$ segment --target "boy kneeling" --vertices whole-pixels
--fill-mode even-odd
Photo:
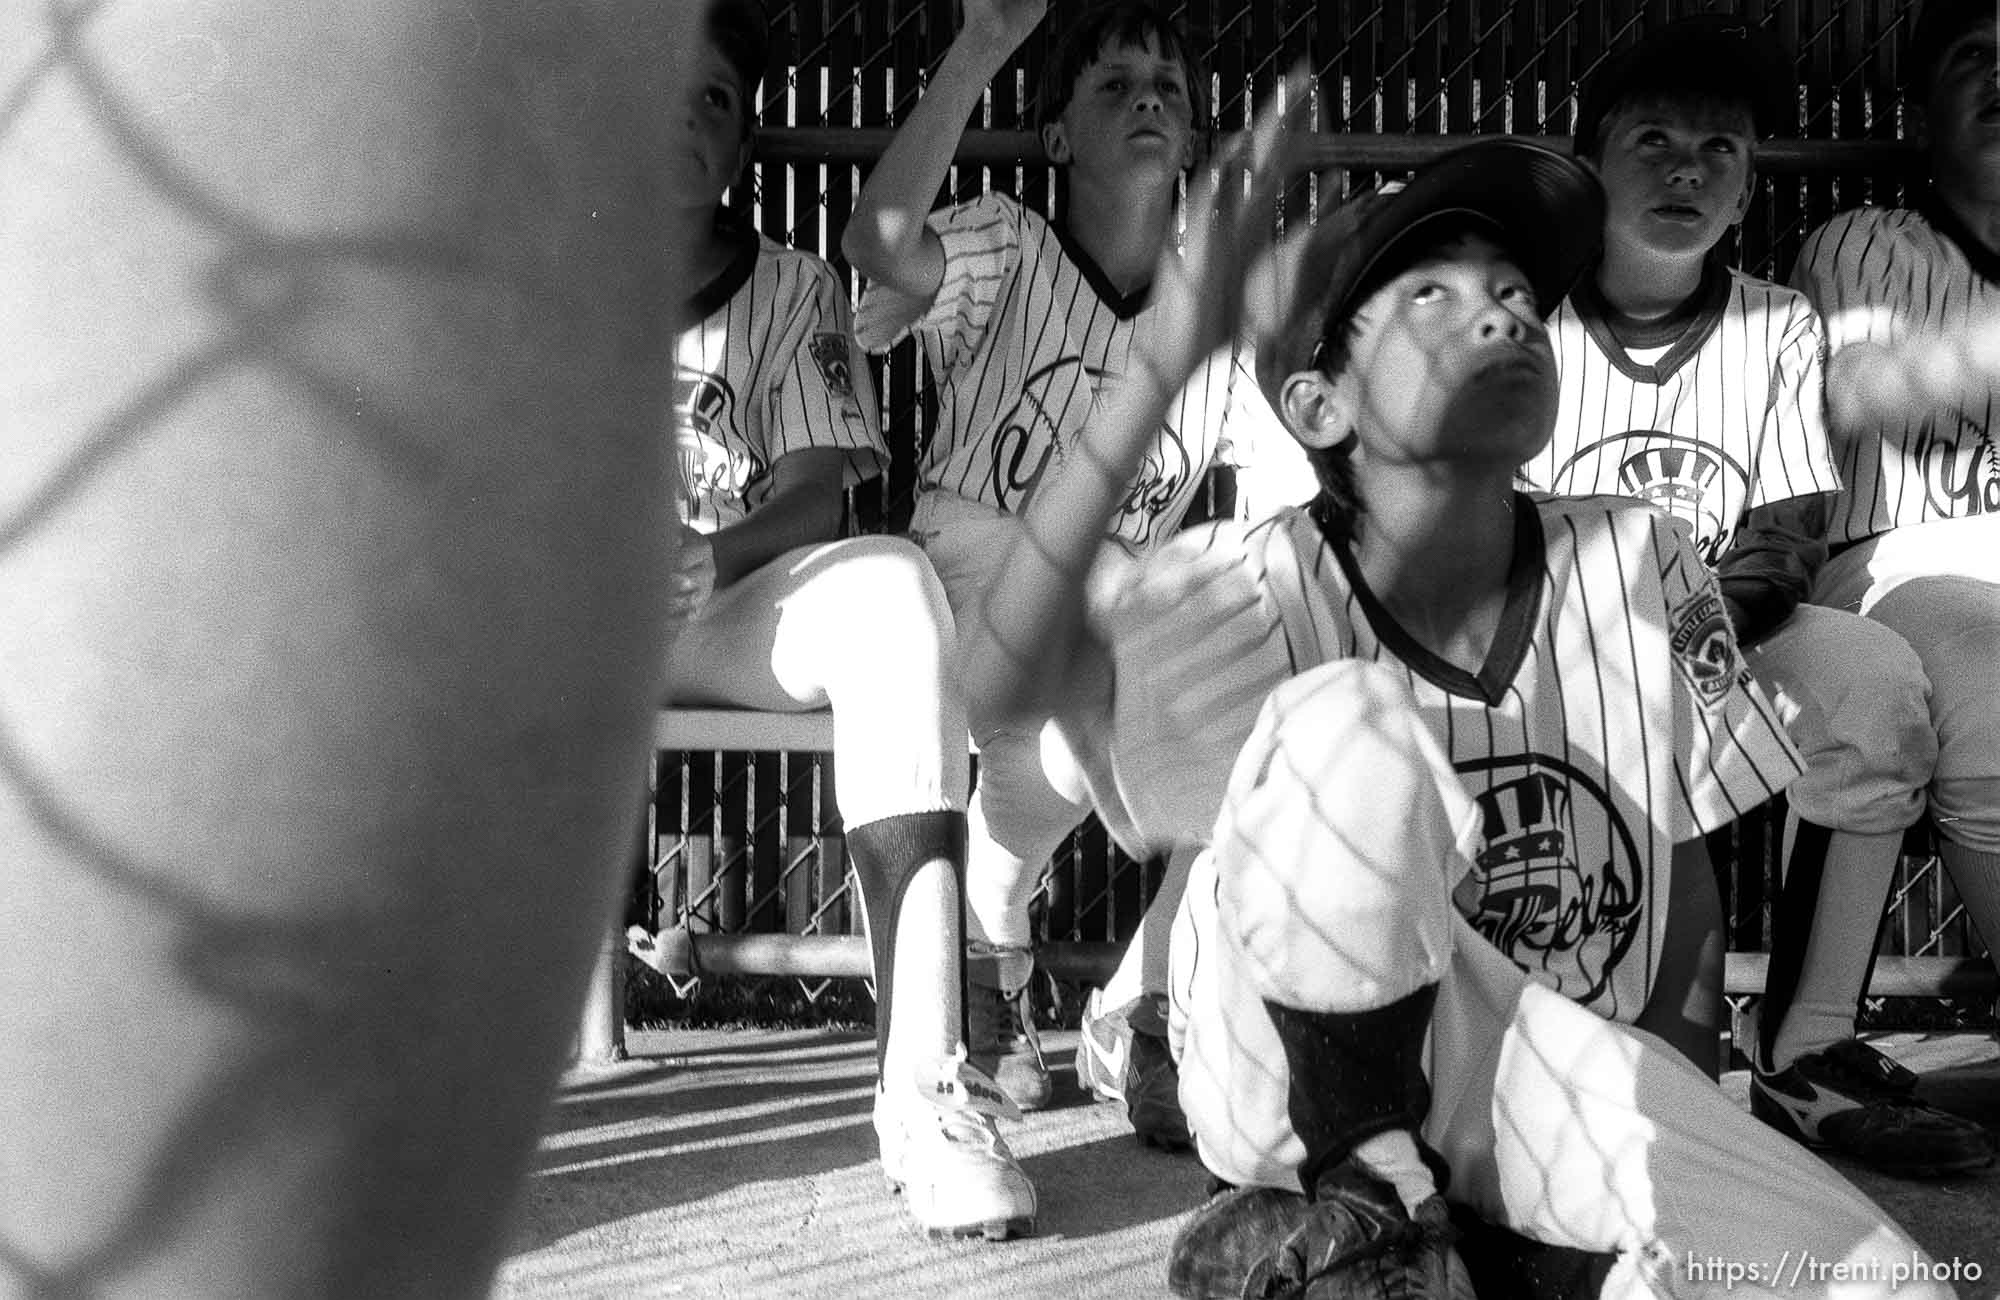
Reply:
[[[1467,1260],[1490,1293],[1701,1291],[1687,1259],[1749,1259],[1776,1240],[1837,1260],[1909,1261],[1916,1249],[1879,1211],[1816,1160],[1747,1118],[1648,1028],[1683,1033],[1713,977],[1696,956],[1715,899],[1701,837],[1791,780],[1799,764],[1774,715],[1745,672],[1711,574],[1668,519],[1625,502],[1534,502],[1513,491],[1513,475],[1550,437],[1557,377],[1542,320],[1593,256],[1604,213],[1601,189],[1576,162],[1519,142],[1496,140],[1442,159],[1400,191],[1351,202],[1314,228],[1287,279],[1294,292],[1259,357],[1259,384],[1315,461],[1323,489],[1313,505],[1249,529],[1225,524],[1191,534],[1124,578],[1122,596],[1086,627],[1087,539],[1161,399],[1237,323],[1244,257],[1259,246],[1277,168],[1264,164],[1251,202],[1224,191],[1217,221],[1193,220],[1179,329],[1148,339],[1158,393],[1122,392],[1090,432],[1090,454],[1045,490],[972,638],[976,685],[1088,738],[1099,810],[1134,845],[1206,838],[1214,849],[1188,887],[1172,950],[1183,1100],[1203,1161],[1232,1188],[1200,1211],[1175,1243],[1169,1281],[1179,1295],[1287,1294],[1315,1279],[1357,1294],[1437,1294],[1464,1288],[1441,1191],[1475,1228]]]

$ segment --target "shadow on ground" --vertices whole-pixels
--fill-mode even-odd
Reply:
[[[856,1032],[741,1030],[633,1034],[629,1063],[567,1078],[550,1112],[496,1296],[511,1298],[699,1296],[845,1300],[849,1297],[1142,1297],[1163,1295],[1163,1265],[1174,1231],[1205,1195],[1207,1175],[1192,1156],[1170,1156],[1138,1145],[1116,1107],[1088,1103],[1068,1072],[1074,1033],[1048,1035],[1058,1088],[1055,1105],[1004,1131],[1042,1197],[1037,1235],[1008,1243],[924,1241],[880,1179],[869,1120],[874,1060],[873,1035]],[[2000,1170],[1935,1184],[1902,1182],[1843,1166],[1844,1172],[1901,1221],[1934,1256],[1983,1273],[1960,1291],[1969,1300],[2000,1297]],[[1880,1041],[1891,1054],[1925,1074],[1925,1095],[2000,1130],[2000,1052],[1990,1039],[1965,1035],[1894,1035]],[[1740,1072],[1724,1077],[1724,1091],[1741,1105],[1748,1080]]]

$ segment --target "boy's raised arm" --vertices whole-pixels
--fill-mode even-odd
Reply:
[[[876,294],[888,290],[909,300],[908,320],[914,320],[936,294],[944,273],[943,245],[925,220],[947,175],[967,122],[991,80],[1044,16],[1048,0],[966,0],[963,25],[919,100],[868,177],[843,234],[842,250],[853,266],[874,282]]]
[[[971,626],[962,628],[967,692],[992,702],[997,714],[1027,721],[1058,715],[1085,703],[1082,694],[1110,684],[1100,658],[1087,641],[1084,623],[1086,583],[1111,519],[1175,395],[1205,356],[1238,335],[1245,311],[1248,271],[1272,243],[1273,215],[1289,169],[1283,160],[1285,138],[1301,119],[1307,97],[1295,76],[1282,99],[1292,110],[1266,115],[1246,150],[1239,144],[1190,195],[1185,255],[1165,249],[1153,281],[1159,327],[1136,341],[1124,376],[1021,514],[1022,527]],[[1243,184],[1247,158],[1253,183]]]

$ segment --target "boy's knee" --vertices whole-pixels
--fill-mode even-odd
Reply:
[[[1929,707],[1939,751],[1931,791],[1932,810],[1945,834],[1956,841],[1984,851],[2000,851],[2000,709],[1994,706],[2000,698],[2000,589],[1993,584],[1960,578],[1925,578],[1904,583],[1877,605],[1871,615],[1903,634],[1923,662],[1930,687]]]
[[[996,844],[1019,856],[1043,857],[1089,812],[1089,799],[1078,772],[1073,768],[1059,774],[1060,786],[1045,765],[1042,729],[991,729],[974,733],[979,750],[979,795],[986,832]]]
[[[2000,852],[2000,706],[2000,627],[1993,627],[1974,643],[1965,645],[1961,672],[1940,675],[1934,682],[1933,709],[1937,722],[1940,749],[1931,794],[1932,811],[1943,834],[1955,841],[1982,852]]]
[[[1938,743],[1931,708],[1931,688],[1921,660],[1905,639],[1891,628],[1857,616],[1805,606],[1798,618],[1806,624],[1803,636],[1777,659],[1752,653],[1754,671],[1771,673],[1767,681],[1787,718],[1787,727],[1807,766],[1790,791],[1793,805],[1808,820],[1855,833],[1882,833],[1904,829],[1920,816],[1937,763]]]
[[[1420,721],[1401,682],[1378,666],[1342,660],[1290,681],[1274,691],[1235,768],[1215,836],[1221,913],[1228,917],[1265,998],[1329,1010],[1383,1005],[1438,980],[1451,949],[1449,883],[1464,850],[1459,838],[1476,820],[1469,801]]]
[[[952,641],[953,623],[945,593],[927,556],[909,540],[889,536],[863,536],[843,542],[839,565],[846,605],[858,630],[864,630],[866,641],[889,652],[912,645],[932,646]]]

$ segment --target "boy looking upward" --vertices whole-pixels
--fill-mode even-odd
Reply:
[[[1042,0],[968,0],[960,33],[866,183],[843,237],[843,251],[869,279],[857,316],[859,340],[874,352],[914,335],[937,390],[937,420],[923,454],[911,531],[935,566],[957,617],[970,617],[1016,529],[1016,516],[1069,454],[1087,418],[1144,360],[1134,346],[1158,321],[1151,288],[1163,253],[1173,247],[1178,191],[1207,111],[1204,79],[1184,35],[1155,4],[1126,0],[1093,5],[1071,19],[1041,80],[1040,139],[1060,178],[1059,211],[1047,217],[997,193],[931,213],[964,127],[993,76],[1043,19]],[[1044,768],[1040,726],[1005,726],[975,697],[968,702],[982,773],[969,808],[968,898],[972,935],[969,1017],[974,1056],[1024,1108],[1044,1104],[1051,1092],[1024,996],[1033,968],[1028,902],[1050,853],[1088,810],[1080,789]],[[1195,371],[1152,433],[1104,528],[1107,545],[1140,554],[1174,533],[1229,422],[1232,390],[1255,395],[1247,372],[1226,345]]]
[[[1515,473],[1548,439],[1558,386],[1539,304],[1558,301],[1591,259],[1604,216],[1601,190],[1577,162],[1515,140],[1478,144],[1422,169],[1406,188],[1350,201],[1307,235],[1256,367],[1265,393],[1313,458],[1323,490],[1313,504],[1253,526],[1214,524],[1108,579],[1119,591],[1086,601],[1097,528],[1179,376],[1237,329],[1246,260],[1267,237],[1276,143],[1261,131],[1254,193],[1202,187],[1146,381],[1122,392],[1088,429],[1088,448],[1037,499],[967,642],[971,679],[1003,710],[1060,717],[1102,742],[1091,782],[1107,821],[1135,843],[1210,842],[1187,890],[1173,950],[1183,1098],[1205,1164],[1230,1185],[1176,1239],[1168,1281],[1180,1296],[1463,1294],[1443,1193],[1478,1222],[1464,1264],[1488,1294],[1720,1294],[1684,1262],[1785,1240],[1863,1270],[1914,1257],[1909,1239],[1814,1157],[1750,1120],[1644,1025],[1676,1032],[1692,987],[1681,881],[1710,885],[1701,837],[1796,775],[1796,757],[1739,657],[1713,576],[1670,520],[1628,502],[1532,500],[1511,490]]]
[[[1937,751],[1921,666],[1900,636],[1853,615],[1801,603],[1824,557],[1823,530],[1836,479],[1824,429],[1819,318],[1802,295],[1728,268],[1719,249],[1753,198],[1755,141],[1781,119],[1790,71],[1774,38],[1736,16],[1708,13],[1669,24],[1606,64],[1584,86],[1575,149],[1598,171],[1608,195],[1602,255],[1549,323],[1562,386],[1553,438],[1523,469],[1533,485],[1566,494],[1617,493],[1641,498],[1684,523],[1715,576],[1748,665],[1772,698],[1807,766],[1787,791],[1793,821],[1753,1059],[1752,1110],[1799,1141],[1833,1148],[1886,1171],[1914,1175],[1965,1171],[1992,1158],[1981,1128],[1924,1105],[1909,1092],[1910,1076],[1853,1034],[1902,834],[1921,814]]]

